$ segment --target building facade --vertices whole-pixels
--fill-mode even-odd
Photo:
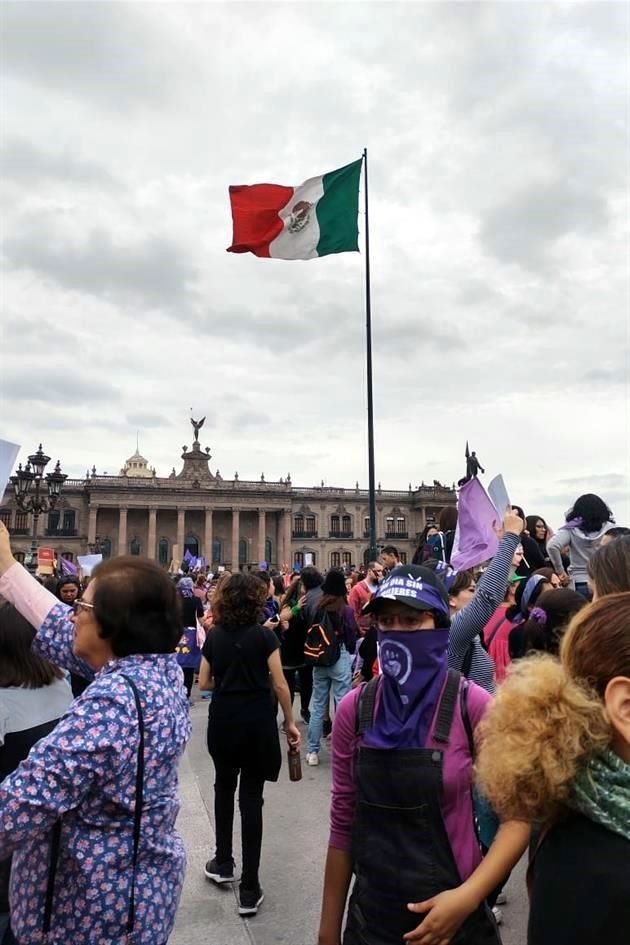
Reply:
[[[195,438],[191,448],[183,447],[181,471],[161,478],[138,451],[127,460],[118,476],[98,475],[94,469],[83,479],[66,479],[56,509],[38,520],[38,545],[55,548],[56,554],[74,561],[79,554],[101,553],[106,557],[124,554],[142,555],[168,568],[182,559],[186,550],[215,568],[220,565],[232,570],[240,566],[256,566],[263,561],[275,568],[312,563],[321,569],[361,564],[368,553],[369,529],[368,491],[358,488],[295,487],[290,476],[277,482],[261,481],[226,480],[210,470],[210,451]],[[421,531],[428,522],[436,521],[442,507],[456,505],[455,490],[436,483],[405,491],[377,490],[377,544],[395,544],[404,560],[411,560]],[[31,549],[32,516],[17,510],[10,488],[6,490],[0,516],[11,532],[13,552],[22,559]]]

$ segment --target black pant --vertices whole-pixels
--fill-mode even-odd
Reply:
[[[184,682],[188,698],[190,698],[193,684],[194,680],[195,670],[194,668],[183,668]]]
[[[216,857],[218,864],[228,864],[233,860],[232,841],[234,810],[234,799],[240,770],[239,803],[241,818],[242,850],[242,874],[241,881],[243,888],[248,890],[257,888],[262,843],[263,821],[262,813],[264,781],[259,772],[246,768],[234,768],[214,759],[216,776],[215,781],[215,803]]]
[[[291,703],[293,703],[295,692],[295,672],[297,671],[299,679],[300,689],[300,697],[301,713],[308,712],[311,699],[313,686],[312,675],[313,667],[310,665],[302,666],[297,669],[284,669],[284,674],[290,691]]]

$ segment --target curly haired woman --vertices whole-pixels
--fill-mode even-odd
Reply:
[[[630,679],[630,592],[602,597],[576,614],[562,642],[559,662],[551,656],[532,657],[516,663],[482,722],[482,743],[478,761],[478,778],[484,792],[501,817],[527,821],[542,828],[530,869],[531,893],[528,945],[627,945],[630,931]]]

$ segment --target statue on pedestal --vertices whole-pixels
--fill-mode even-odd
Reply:
[[[465,453],[466,463],[466,475],[458,481],[458,486],[462,486],[467,482],[474,478],[477,478],[479,472],[485,473],[484,469],[481,465],[476,455],[475,451],[470,452],[467,440]]]

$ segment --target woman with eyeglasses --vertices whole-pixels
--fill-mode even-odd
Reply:
[[[180,806],[177,797],[177,767],[191,729],[182,673],[174,652],[182,632],[176,589],[166,573],[154,563],[133,556],[114,558],[98,566],[81,600],[75,602],[73,613],[45,589],[12,557],[7,529],[0,522],[0,592],[37,631],[33,650],[58,666],[92,679],[91,685],[74,701],[55,729],[38,742],[18,768],[0,784],[0,861],[13,854],[11,889],[11,922],[19,945],[37,945],[46,940],[84,945],[132,940],[140,945],[167,945],[184,879],[185,851],[174,824]]]
[[[333,728],[333,765],[331,819],[318,945],[483,945],[500,945],[500,938],[486,900],[522,855],[529,839],[529,828],[516,822],[503,823],[483,860],[475,830],[471,793],[474,733],[491,699],[488,693],[449,668],[448,651],[450,612],[447,591],[432,570],[419,566],[397,567],[379,587],[367,608],[377,623],[381,674],[346,696],[340,704]],[[341,928],[353,873],[355,880],[347,911],[345,931]]]

